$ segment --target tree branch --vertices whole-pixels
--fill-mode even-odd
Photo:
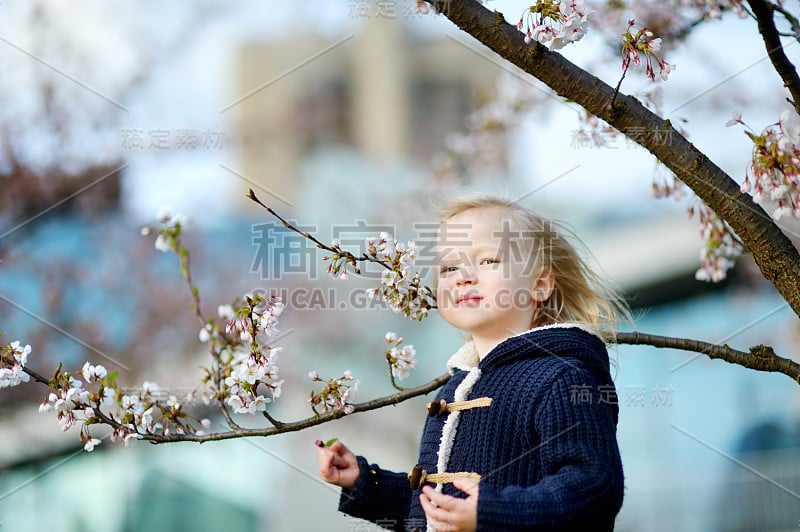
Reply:
[[[796,383],[800,384],[800,365],[792,360],[776,355],[771,347],[760,345],[751,347],[749,353],[731,348],[727,345],[718,345],[696,340],[669,337],[638,332],[616,332],[616,344],[643,345],[648,345],[659,348],[669,348],[702,353],[713,359],[719,359],[751,369],[767,372],[779,372],[791,377]]]
[[[343,410],[336,410],[320,415],[307,418],[296,422],[282,423],[278,426],[258,429],[251,429],[241,428],[225,432],[200,435],[194,434],[180,434],[172,433],[168,435],[143,435],[142,439],[148,440],[154,443],[163,443],[179,441],[193,441],[198,442],[217,441],[242,437],[261,436],[268,436],[281,433],[297,431],[340,418],[345,415]],[[424,395],[439,388],[449,379],[450,375],[446,373],[425,384],[413,388],[409,388],[402,392],[354,405],[353,413],[362,412],[378,409],[386,406],[395,405],[417,396]]]
[[[792,37],[800,43],[800,22],[797,17],[792,14],[787,10],[781,6],[773,4],[774,11],[781,13],[786,19],[789,23],[793,33],[787,34],[788,33],[779,32],[780,35],[785,36]]]
[[[247,197],[259,205],[266,209],[269,213],[280,221],[284,227],[300,235],[314,243],[318,248],[337,254],[350,260],[352,264],[366,261],[376,263],[389,270],[393,269],[388,265],[379,259],[370,256],[365,253],[357,257],[350,252],[339,248],[335,248],[320,241],[313,235],[300,229],[292,224],[266,204],[262,202],[252,189],[249,189]]]
[[[784,85],[789,91],[792,97],[792,104],[799,115],[800,113],[800,78],[795,67],[785,54],[774,19],[775,6],[767,0],[748,0],[758,24],[758,28],[766,47],[768,55],[775,69],[783,81]]]
[[[669,348],[700,353],[712,359],[719,359],[758,371],[783,373],[800,385],[800,364],[775,354],[772,347],[760,345],[751,347],[749,353],[737,350],[725,345],[719,345],[697,340],[669,337],[639,332],[617,332],[615,338],[607,337],[606,341],[610,343],[634,345],[648,345],[659,348]],[[232,430],[224,432],[207,434],[185,433],[181,434],[174,432],[167,434],[139,434],[141,438],[155,444],[183,441],[192,441],[200,443],[247,437],[264,437],[287,432],[294,432],[341,418],[345,415],[344,410],[337,410],[314,416],[295,422],[280,422],[265,414],[273,426],[265,428],[244,428],[235,423],[223,405],[221,411]],[[353,405],[353,413],[364,412],[398,404],[412,398],[429,393],[439,388],[451,377],[446,373],[429,382],[394,394]],[[95,414],[102,423],[116,429],[121,428],[121,424],[101,411],[99,403],[93,405]],[[27,368],[22,369],[35,380],[49,386],[49,381],[37,373]]]
[[[671,170],[723,219],[727,221],[749,249],[765,278],[772,282],[797,315],[800,316],[800,254],[771,218],[745,194],[740,191],[738,184],[672,127],[670,122],[651,112],[633,97],[620,94],[611,106],[614,89],[601,80],[539,44],[526,45],[520,32],[502,18],[501,14],[491,12],[475,0],[462,0],[451,3],[441,12],[459,27],[499,55],[543,82],[565,99],[574,101],[592,114],[599,117],[648,150]]]

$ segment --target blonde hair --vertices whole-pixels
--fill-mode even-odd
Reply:
[[[525,241],[532,256],[537,262],[534,273],[536,278],[551,272],[554,278],[554,286],[549,298],[537,305],[531,326],[540,326],[568,322],[580,323],[613,338],[617,324],[621,321],[632,321],[629,308],[614,284],[595,273],[578,253],[573,245],[563,235],[567,234],[585,249],[584,245],[574,233],[562,224],[548,219],[513,201],[487,196],[480,196],[457,199],[445,202],[439,209],[439,219],[442,224],[457,214],[474,209],[499,208],[506,210],[509,215],[508,219],[523,236],[532,236]]]

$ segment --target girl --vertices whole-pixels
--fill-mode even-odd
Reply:
[[[601,329],[612,335],[617,318],[629,315],[619,297],[593,274],[568,242],[555,229],[553,223],[515,203],[490,197],[452,202],[442,209],[438,243],[437,305],[442,318],[471,337],[446,363],[452,376],[429,405],[417,464],[409,474],[385,471],[338,443],[317,449],[319,470],[323,480],[342,487],[339,510],[396,530],[518,530],[612,530],[623,499],[623,476],[616,436],[618,406]]]

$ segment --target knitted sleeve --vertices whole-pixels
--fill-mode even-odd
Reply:
[[[609,381],[604,382],[586,370],[567,364],[555,378],[542,400],[535,406],[532,414],[534,431],[531,452],[540,455],[542,480],[531,487],[509,486],[499,490],[479,483],[478,508],[478,530],[512,529],[527,530],[549,530],[570,529],[613,530],[615,518],[622,504],[623,492],[623,474],[616,436],[616,404],[610,404],[608,392],[602,397],[598,390],[608,391]],[[576,394],[577,389],[591,391],[590,396]]]
[[[339,504],[339,510],[351,516],[367,520],[389,529],[403,530],[405,521],[408,515],[411,495],[411,490],[406,473],[397,473],[383,470],[374,464],[369,464],[363,456],[357,456],[360,473],[352,489],[342,489]]]

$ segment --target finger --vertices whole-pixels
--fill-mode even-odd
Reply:
[[[346,451],[347,450],[343,443],[342,442],[337,440],[337,441],[332,444],[328,448],[332,451],[337,454],[341,454],[341,453]]]
[[[469,497],[477,496],[478,492],[478,485],[479,483],[471,479],[465,478],[458,478],[453,481],[453,486],[462,491],[468,494]]]
[[[333,471],[337,469],[334,465],[333,462],[335,455],[327,449],[323,448],[319,448],[317,451],[318,462],[318,466],[320,473],[324,476],[330,475]]]
[[[319,465],[320,471],[324,470],[331,471],[335,470],[340,468],[336,464],[337,455],[333,454],[326,446],[321,448],[317,449],[317,462]]]
[[[333,454],[325,448],[317,448],[317,456],[319,464],[322,465],[323,462],[329,462],[333,459]]]
[[[444,523],[448,522],[450,517],[448,510],[439,506],[424,494],[420,494],[420,501],[427,520],[431,521],[432,520]]]
[[[425,486],[423,489],[423,493],[437,506],[441,508],[448,509],[452,508],[453,502],[456,498],[446,494],[438,492],[434,489],[429,486]]]
[[[340,455],[331,453],[331,466],[338,468],[345,468],[349,466],[350,462],[341,456]]]

